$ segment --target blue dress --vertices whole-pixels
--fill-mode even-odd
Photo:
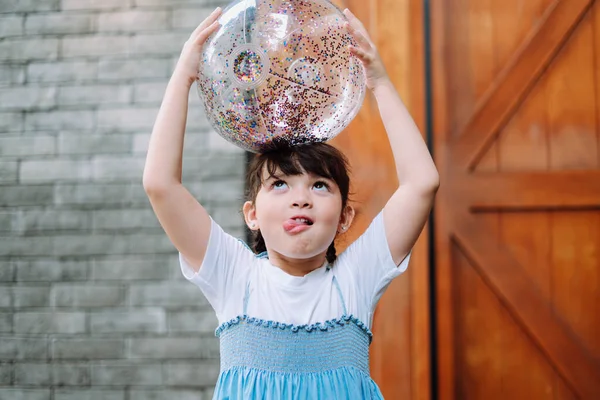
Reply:
[[[244,297],[243,314],[223,324],[215,331],[220,340],[220,353],[221,359],[220,374],[216,385],[213,400],[257,399],[261,400],[350,399],[383,399],[381,392],[369,374],[369,350],[372,334],[364,323],[347,313],[345,303],[336,278],[331,275],[345,313],[339,318],[321,323],[299,326],[254,318],[246,315],[249,294],[248,285]]]

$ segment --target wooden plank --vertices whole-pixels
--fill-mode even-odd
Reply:
[[[521,49],[496,81],[488,93],[479,104],[457,140],[453,145],[453,160],[463,169],[473,169],[486,150],[495,139],[498,132],[525,98],[554,57],[592,3],[591,0],[558,1],[546,15],[544,21],[532,37]]]
[[[434,209],[435,223],[435,275],[434,279],[435,303],[435,337],[437,352],[437,383],[437,397],[441,400],[454,400],[456,397],[454,331],[453,285],[450,234],[449,210],[448,205],[452,204],[448,197],[450,193],[447,187],[443,183],[438,192]],[[449,156],[450,129],[448,96],[449,86],[446,75],[448,61],[446,57],[447,47],[448,22],[447,17],[449,13],[450,2],[446,0],[431,0],[430,5],[431,64],[432,82],[432,102],[436,105],[433,110],[434,114],[433,122],[434,158],[440,174],[441,182],[450,182],[449,173],[450,169]]]
[[[506,248],[487,235],[487,225],[466,212],[455,210],[452,217],[453,237],[456,243],[471,261],[473,265],[521,326],[531,337],[559,373],[582,398],[600,398],[600,366],[579,343],[568,328],[553,315],[552,308],[523,269]]]
[[[467,202],[467,206],[472,210],[547,210],[570,209],[595,209],[600,208],[600,170],[567,170],[551,172],[525,172],[477,173],[456,177],[452,182],[452,189],[455,199],[461,199]]]

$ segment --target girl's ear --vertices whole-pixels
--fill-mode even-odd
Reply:
[[[245,221],[247,225],[250,230],[255,231],[259,230],[258,221],[256,218],[256,210],[255,206],[253,202],[248,201],[243,204],[243,212]]]
[[[353,207],[349,205],[348,205],[342,210],[342,214],[340,219],[340,223],[338,228],[338,232],[343,233],[347,232],[349,229],[355,216],[355,211]]]

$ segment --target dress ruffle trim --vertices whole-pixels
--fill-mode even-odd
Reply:
[[[243,315],[234,318],[220,325],[215,332],[215,334],[218,338],[222,332],[229,327],[237,325],[243,322],[263,327],[284,330],[289,330],[294,333],[300,331],[312,332],[321,331],[327,331],[347,324],[351,322],[355,324],[367,334],[369,338],[369,344],[372,340],[373,334],[367,326],[359,319],[351,315],[344,315],[339,318],[313,324],[297,325],[265,320],[259,318],[251,317],[247,315]]]

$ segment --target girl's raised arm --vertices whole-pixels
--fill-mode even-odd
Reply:
[[[207,19],[200,24],[185,43],[174,72],[168,84],[151,136],[143,176],[143,185],[155,213],[161,225],[172,242],[197,272],[202,264],[210,234],[211,222],[208,213],[182,184],[182,157],[190,88],[196,79],[202,46],[206,40],[219,26],[217,20],[222,11],[218,7]]]
[[[360,45],[350,49],[364,63],[367,73],[367,85],[374,93],[393,153],[397,175],[400,185],[384,208],[383,214],[386,236],[393,260],[398,265],[411,250],[419,236],[429,216],[439,184],[439,175],[426,145],[420,132],[390,80],[374,45],[361,22],[349,11],[345,9],[345,14],[350,21],[348,25],[350,31]]]

